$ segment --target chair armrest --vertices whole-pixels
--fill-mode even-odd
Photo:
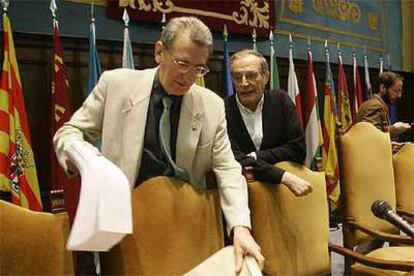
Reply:
[[[403,209],[398,209],[396,210],[397,214],[398,214],[405,220],[409,223],[413,225],[414,225],[414,213],[408,211]]]
[[[414,219],[414,213],[408,211],[400,208],[396,210],[399,215],[402,216],[407,217],[413,219]]]
[[[373,237],[384,241],[393,242],[406,245],[414,245],[414,240],[409,237],[400,235],[398,234],[391,234],[379,231],[362,224],[358,224],[354,222],[350,222],[351,226],[356,228],[356,229],[361,231],[368,235]]]
[[[344,256],[352,258],[356,262],[372,267],[377,268],[389,270],[393,270],[404,271],[410,272],[414,270],[414,262],[402,261],[387,260],[370,257],[341,246],[336,245],[329,243],[329,250]]]

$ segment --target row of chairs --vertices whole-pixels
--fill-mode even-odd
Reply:
[[[372,215],[369,209],[373,201],[379,199],[387,200],[394,207],[403,208],[404,213],[410,215],[414,193],[408,193],[409,200],[395,200],[396,191],[386,185],[397,183],[401,181],[411,183],[413,187],[413,145],[405,146],[395,157],[388,153],[389,145],[384,142],[388,139],[369,125],[362,123],[356,125],[340,139],[340,159],[342,175],[341,185],[344,211],[344,247],[329,243],[329,213],[327,201],[325,176],[322,172],[314,172],[302,166],[284,162],[277,165],[309,181],[315,186],[313,192],[305,197],[296,197],[283,185],[272,185],[254,181],[248,183],[253,235],[261,247],[266,258],[264,273],[270,275],[322,275],[330,273],[330,250],[344,255],[354,274],[362,275],[400,275],[414,269],[414,246],[395,246],[378,249],[364,256],[352,249],[360,243],[375,238],[393,238],[396,243],[414,244],[408,238],[398,235],[396,229]],[[132,192],[134,233],[128,236],[110,251],[101,255],[101,267],[103,274],[126,275],[182,275],[224,246],[224,233],[218,193],[215,189],[201,194],[188,185],[174,179],[158,176],[143,183]],[[69,229],[67,214],[51,214],[34,212],[0,201],[0,240],[1,275],[43,274],[52,275],[70,275],[74,273],[71,253],[64,249]],[[397,188],[397,193],[408,195]],[[387,166],[381,162],[387,159]],[[358,210],[365,213],[360,215]]]
[[[387,201],[391,206],[410,220],[414,219],[414,144],[406,144],[399,152],[393,155],[390,145],[391,143],[389,134],[381,132],[369,123],[357,123],[349,131],[338,138],[340,171],[341,171],[341,201],[344,212],[343,224],[344,246],[351,249],[375,239],[397,244],[414,245],[413,239],[399,235],[399,231],[389,223],[374,216],[371,211],[371,206],[374,201],[379,200]],[[414,261],[414,247],[394,247],[378,249],[374,254],[385,256],[395,260],[409,260]],[[345,258],[346,273],[354,262],[349,258]],[[356,269],[361,269],[359,265],[355,265]]]

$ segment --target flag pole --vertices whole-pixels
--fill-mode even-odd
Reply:
[[[253,28],[252,35],[253,46],[253,50],[257,51],[257,46],[256,41],[257,37],[256,30],[257,29]]]
[[[124,22],[124,26],[127,27],[128,27],[129,23],[129,16],[127,11],[125,7],[124,11],[123,16],[122,18]]]
[[[383,72],[383,66],[384,68],[383,63],[383,58],[382,53],[379,58],[379,66],[380,68],[379,73],[382,74]]]
[[[122,19],[123,19],[125,27],[124,28],[124,35],[122,63],[122,67],[125,68],[135,69],[132,47],[129,34],[129,30],[128,28],[130,19],[126,8],[125,7],[124,11]]]
[[[273,31],[272,28],[269,32],[270,53],[270,67],[271,78],[270,85],[270,89],[273,90],[275,89],[274,80],[274,57],[275,53],[274,46],[274,38]]]
[[[1,0],[1,3],[3,7],[3,12],[6,13],[8,12],[9,2],[9,0]]]
[[[94,1],[92,1],[91,4],[91,11],[90,9],[91,13],[91,20],[93,24],[95,21],[94,6]]]
[[[230,97],[234,92],[234,90],[231,75],[231,71],[229,59],[230,59],[229,54],[228,43],[227,45],[228,39],[228,32],[227,27],[225,24],[223,27],[223,70],[224,90],[224,96],[226,97]]]
[[[52,12],[53,26],[55,26],[56,25],[58,21],[57,20],[56,11],[57,13],[57,5],[55,1],[56,0],[51,0],[49,10],[50,8],[51,14]]]
[[[166,21],[166,16],[165,12],[162,13],[161,22],[161,30],[164,30],[166,25],[167,19]]]
[[[388,51],[387,58],[387,67],[388,71],[391,71],[391,63],[390,54]]]

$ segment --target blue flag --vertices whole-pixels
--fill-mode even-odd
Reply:
[[[90,25],[89,40],[89,55],[88,76],[88,94],[92,91],[96,84],[101,74],[101,68],[98,54],[96,46],[95,25],[94,19],[92,19],[92,21]]]
[[[227,29],[228,28],[224,27],[224,39],[223,44],[224,48],[223,69],[223,76],[225,92],[225,96],[226,98],[231,96],[231,94],[232,96],[234,91],[233,89],[233,85],[231,77],[230,60],[229,56],[229,52],[227,42]]]

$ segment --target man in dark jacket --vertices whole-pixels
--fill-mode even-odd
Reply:
[[[297,196],[305,195],[313,191],[310,183],[289,172],[273,166],[276,162],[291,161],[302,164],[305,158],[306,152],[305,137],[302,129],[299,124],[294,105],[285,91],[265,91],[265,87],[269,79],[269,72],[267,62],[261,54],[253,50],[244,50],[234,54],[231,58],[231,73],[236,93],[226,100],[226,111],[227,127],[233,151],[237,160],[241,163],[242,167],[251,169],[256,180],[278,184],[284,184]]]

